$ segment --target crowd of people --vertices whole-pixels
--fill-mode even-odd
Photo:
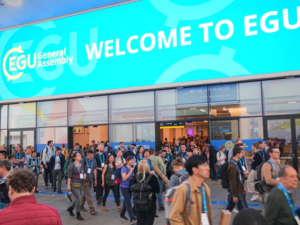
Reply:
[[[228,190],[226,209],[237,214],[232,224],[240,224],[242,214],[250,218],[242,224],[268,224],[272,225],[289,224],[299,224],[299,218],[292,192],[298,185],[298,176],[293,167],[286,165],[281,165],[280,158],[281,152],[278,146],[274,146],[271,141],[253,143],[251,159],[247,161],[244,150],[244,145],[241,139],[235,139],[233,148],[226,152],[226,147],[221,145],[218,152],[210,143],[207,138],[195,139],[190,137],[175,140],[171,145],[166,138],[160,151],[156,151],[152,148],[146,149],[142,146],[137,146],[133,143],[126,147],[122,141],[117,149],[111,148],[109,141],[96,144],[94,141],[82,151],[77,142],[73,149],[67,150],[64,145],[60,147],[53,147],[53,141],[48,141],[47,145],[41,154],[41,160],[36,156],[36,152],[28,147],[25,152],[21,151],[21,146],[17,145],[14,155],[7,160],[4,151],[0,149],[0,192],[2,193],[0,217],[13,211],[14,202],[24,202],[28,201],[33,204],[37,204],[32,194],[36,192],[41,163],[43,167],[43,178],[46,191],[49,183],[55,193],[62,194],[62,180],[66,178],[68,194],[66,196],[71,203],[67,211],[78,220],[84,220],[82,212],[88,212],[84,205],[87,201],[90,214],[95,216],[97,213],[92,200],[92,193],[95,192],[97,205],[101,206],[104,213],[110,209],[105,205],[110,192],[113,194],[120,220],[140,225],[152,225],[157,216],[156,211],[165,211],[167,224],[177,225],[190,224],[213,224],[210,196],[210,189],[205,180],[211,178],[217,186],[221,183],[223,188]],[[251,201],[261,201],[264,207],[262,214],[248,207],[246,197],[248,193],[253,193]],[[18,183],[13,181],[22,176],[27,177],[27,186],[16,187]],[[23,201],[15,199],[24,196],[17,193],[26,193]],[[54,209],[50,208],[51,212],[59,217]],[[58,217],[54,224],[61,224]],[[120,200],[122,193],[123,199],[123,205]]]

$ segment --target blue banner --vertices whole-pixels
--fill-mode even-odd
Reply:
[[[46,143],[44,144],[36,144],[36,151],[37,153],[41,153],[45,148],[45,146],[48,144]],[[53,144],[53,147],[60,147],[61,149],[61,144]],[[68,146],[65,142],[65,148],[68,149]]]
[[[210,103],[221,102],[237,101],[238,100],[238,96],[237,91],[238,84],[226,84],[222,85],[218,85],[210,86],[209,89],[209,99]]]
[[[143,0],[131,3],[73,16],[7,30],[0,32],[0,101],[4,100],[110,90],[115,89],[130,88],[141,89],[137,87],[166,84],[177,83],[189,85],[196,81],[198,85],[204,80],[274,73],[300,70],[300,5],[299,1],[265,0],[213,0],[209,1],[163,0]],[[234,92],[224,90],[220,101],[235,100]],[[202,99],[195,98],[190,102],[202,102]]]
[[[219,151],[219,147],[222,145],[226,147],[226,150],[229,150],[233,148],[234,144],[234,140],[211,140],[211,145],[215,147],[217,151]],[[258,141],[264,142],[263,141],[265,140],[261,139],[242,139],[242,143],[244,144],[244,150],[247,151],[252,151],[252,144]]]
[[[203,87],[199,87],[185,88],[177,89],[177,105],[186,105],[203,103],[207,103],[207,87],[205,86]]]
[[[134,143],[136,144],[136,148],[138,148],[138,146],[143,146],[145,150],[146,149],[150,150],[148,149],[153,148],[155,151],[155,142],[124,142],[124,148],[125,148],[129,145],[133,144]],[[111,142],[110,145],[114,150],[116,150],[120,147],[119,142]]]

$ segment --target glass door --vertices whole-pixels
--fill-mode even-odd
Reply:
[[[24,151],[25,151],[27,147],[28,146],[30,145],[35,146],[35,130],[19,130],[15,131],[10,131],[9,134],[9,150],[10,154],[13,154],[15,150],[15,148],[17,144],[21,144],[23,152]]]

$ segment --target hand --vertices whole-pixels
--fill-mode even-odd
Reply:
[[[130,173],[132,173],[134,169],[132,166],[130,169]]]
[[[95,188],[97,185],[97,181],[95,181],[94,184]]]
[[[154,175],[156,173],[154,171],[150,171],[150,173]]]
[[[48,169],[48,168],[47,164],[44,164],[46,169]]]
[[[104,187],[104,182],[102,182],[102,187]]]
[[[247,170],[242,174],[246,175],[249,174],[249,171]]]
[[[86,174],[84,174],[83,179],[86,180]]]
[[[238,202],[238,197],[233,197],[233,202],[237,204]]]
[[[246,188],[245,187],[243,191],[246,196],[248,193]]]
[[[70,192],[71,190],[71,188],[68,184],[67,190]]]

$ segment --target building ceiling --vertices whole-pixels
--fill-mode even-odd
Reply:
[[[7,29],[11,27],[23,25],[28,23],[32,23],[36,22],[66,15],[99,8],[120,3],[132,2],[132,0],[0,0],[0,30]]]

